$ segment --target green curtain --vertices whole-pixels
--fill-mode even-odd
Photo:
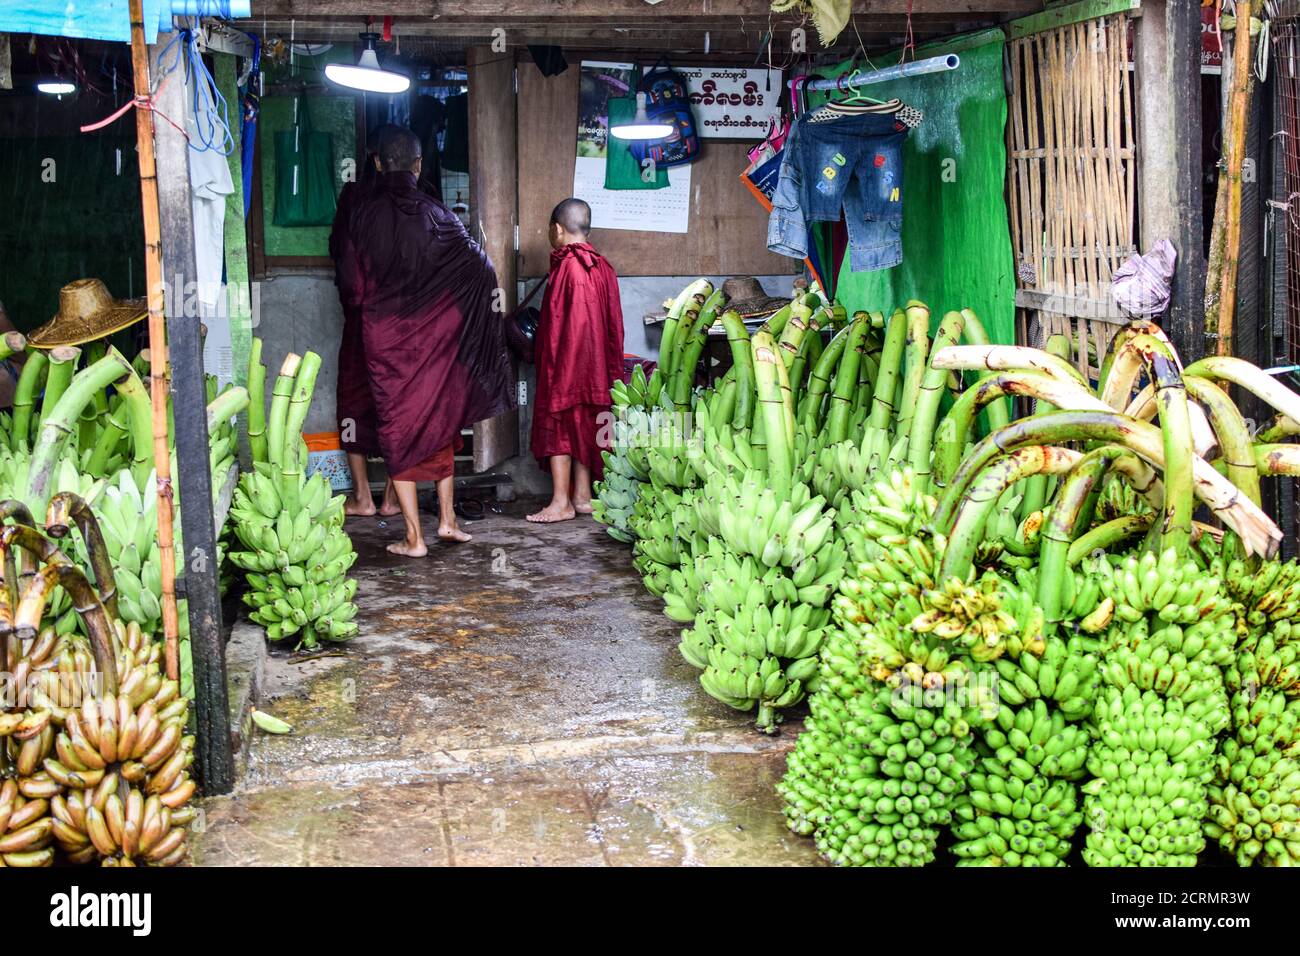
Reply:
[[[914,297],[929,305],[936,324],[945,311],[971,307],[982,320],[994,342],[1012,344],[1015,335],[1013,258],[1004,193],[1006,162],[1004,134],[1007,107],[1003,70],[1004,33],[997,29],[932,43],[916,50],[916,59],[956,52],[962,60],[957,70],[864,87],[862,92],[881,101],[897,97],[924,113],[924,122],[909,134],[904,151],[903,263],[892,269],[860,273],[851,272],[847,255],[839,275],[837,295],[847,309],[888,310]],[[809,93],[810,107],[825,101],[826,94]],[[877,68],[897,62],[897,57],[875,59]],[[836,76],[849,68],[846,62],[826,76]]]

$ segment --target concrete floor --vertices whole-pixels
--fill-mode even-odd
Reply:
[[[707,697],[676,650],[679,627],[662,615],[660,600],[644,591],[625,549],[588,518],[543,528],[522,521],[531,503],[520,502],[465,527],[476,536],[468,546],[433,545],[426,560],[397,559],[382,549],[397,532],[373,519],[352,519],[349,528],[358,549],[360,635],[329,655],[302,662],[277,648],[267,662],[260,707],[293,723],[293,735],[255,735],[247,770],[233,796],[205,800],[203,832],[192,836],[193,861],[200,865],[816,865],[812,843],[785,830],[774,788],[800,725],[795,720],[775,739],[754,733],[750,720]],[[432,536],[435,520],[426,515],[426,534]]]

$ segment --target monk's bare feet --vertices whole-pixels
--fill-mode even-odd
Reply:
[[[552,523],[574,519],[576,514],[575,507],[571,504],[562,506],[552,503],[541,510],[526,517],[527,521],[535,523]]]
[[[348,498],[345,503],[344,511],[346,516],[373,516],[378,512],[372,500],[369,504],[362,504],[351,498]]]
[[[583,515],[589,515],[593,513],[592,501],[588,500],[583,502],[575,501],[573,506],[576,514]]]
[[[396,555],[414,558],[419,558],[427,555],[427,547],[423,541],[413,544],[403,539],[402,541],[394,542],[387,545],[387,551]]]
[[[401,514],[400,506],[394,504],[381,507],[377,513],[382,517],[392,517]],[[371,512],[373,515],[375,512]]]
[[[454,525],[449,527],[440,526],[437,533],[439,538],[445,541],[456,543],[463,543],[472,540],[472,536],[462,530],[457,526]]]

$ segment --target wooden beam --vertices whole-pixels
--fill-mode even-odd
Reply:
[[[164,282],[171,292],[167,299],[167,355],[173,398],[177,465],[184,554],[179,555],[185,574],[198,728],[197,757],[205,794],[228,793],[234,786],[234,764],[231,743],[212,490],[205,385],[199,313],[190,314],[185,304],[198,301],[190,292],[197,277],[187,138],[169,122],[154,123]],[[185,100],[185,87],[174,81],[162,85],[157,95],[159,112],[179,121],[192,106]],[[161,34],[150,52],[155,65],[169,36]]]
[[[1064,26],[1121,13],[1137,16],[1141,14],[1142,0],[1080,0],[1078,2],[1055,8],[1010,22],[1007,26],[1008,34],[1012,40],[1044,32]]]
[[[1201,143],[1200,6],[1183,0],[1144,0],[1142,18],[1137,21],[1134,47],[1137,118],[1139,234],[1140,248],[1150,250],[1160,239],[1168,239],[1175,247],[1177,258],[1169,313],[1163,325],[1185,363],[1194,361],[1204,354],[1204,299],[1205,267],[1203,245]]]
[[[455,15],[493,20],[533,15],[623,23],[629,18],[651,20],[664,24],[684,18],[717,17],[720,13],[714,0],[668,0],[652,5],[640,0],[388,0],[379,8],[370,0],[253,0],[251,21],[259,21],[264,17],[352,17],[362,22],[367,16],[426,17],[433,15]],[[1000,15],[1026,15],[1042,8],[1041,0],[853,0],[854,15],[895,15],[905,18],[910,8],[913,16],[924,14],[968,15],[996,18]],[[730,0],[723,12],[734,17],[756,17],[766,22],[771,13],[770,0]],[[794,14],[782,15],[790,21],[800,19]]]
[[[518,221],[517,136],[514,57],[497,53],[484,45],[468,50],[469,98],[469,132],[470,234],[480,242],[496,269],[498,300],[507,314],[514,310],[517,284],[516,230]],[[519,416],[516,410],[474,425],[473,466],[476,472],[484,472],[519,452]]]

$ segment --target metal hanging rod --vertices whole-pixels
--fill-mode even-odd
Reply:
[[[807,83],[804,89],[822,91],[864,86],[904,78],[948,71],[958,69],[961,60],[955,53],[909,62],[878,70],[858,71],[847,77],[816,80]]]

